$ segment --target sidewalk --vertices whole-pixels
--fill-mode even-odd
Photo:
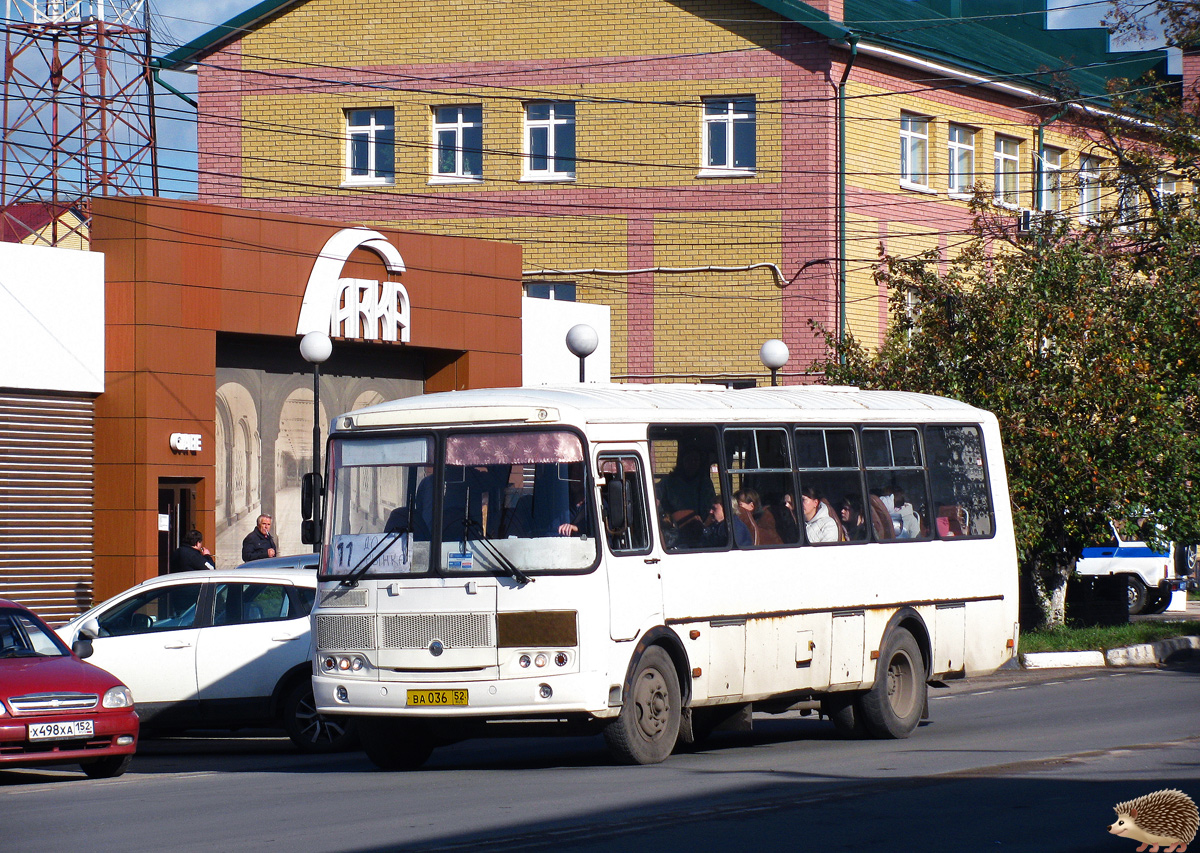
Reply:
[[[1101,651],[1055,652],[1034,653],[1020,656],[1022,667],[1029,669],[1080,667],[1091,667],[1150,666],[1194,658],[1200,658],[1200,636],[1187,636],[1162,640],[1157,642]],[[1188,601],[1186,611],[1177,611],[1147,616],[1132,616],[1130,621],[1200,621],[1200,601]]]

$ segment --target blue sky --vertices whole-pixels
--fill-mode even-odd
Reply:
[[[160,90],[156,96],[161,111],[158,129],[162,169],[160,177],[162,194],[170,196],[195,194],[196,140],[194,112],[185,103],[169,93]],[[155,37],[161,53],[169,52],[171,46],[185,43],[253,6],[258,0],[151,0],[156,17],[154,26],[158,28]],[[1110,6],[1106,0],[1049,0],[1051,28],[1098,26]],[[195,90],[195,79],[191,74],[164,74],[164,79],[180,90],[193,94]],[[1145,47],[1161,46],[1155,42]]]

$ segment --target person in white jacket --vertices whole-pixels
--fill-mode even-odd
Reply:
[[[838,542],[840,538],[840,533],[838,523],[829,511],[827,505],[821,498],[817,490],[809,486],[801,489],[801,506],[805,522],[806,539],[810,543]]]

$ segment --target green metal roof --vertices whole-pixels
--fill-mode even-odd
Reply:
[[[757,0],[757,4],[833,40],[842,41],[853,33],[862,43],[881,46],[996,80],[1043,89],[1064,83],[1088,97],[1103,99],[1110,79],[1117,77],[1136,79],[1150,69],[1162,71],[1166,53],[1159,51],[1114,54],[1106,51],[1107,41],[1102,30],[1045,30],[1045,0],[845,0],[845,22],[831,21],[827,14],[797,0]],[[213,51],[305,0],[265,0],[164,56],[160,65],[180,71]]]

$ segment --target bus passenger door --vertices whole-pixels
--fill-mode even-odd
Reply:
[[[606,553],[606,566],[609,595],[610,635],[613,640],[632,640],[647,623],[660,621],[662,612],[662,593],[657,559],[652,556],[645,470],[641,457],[633,448],[614,448],[605,446],[597,454],[598,485]]]

